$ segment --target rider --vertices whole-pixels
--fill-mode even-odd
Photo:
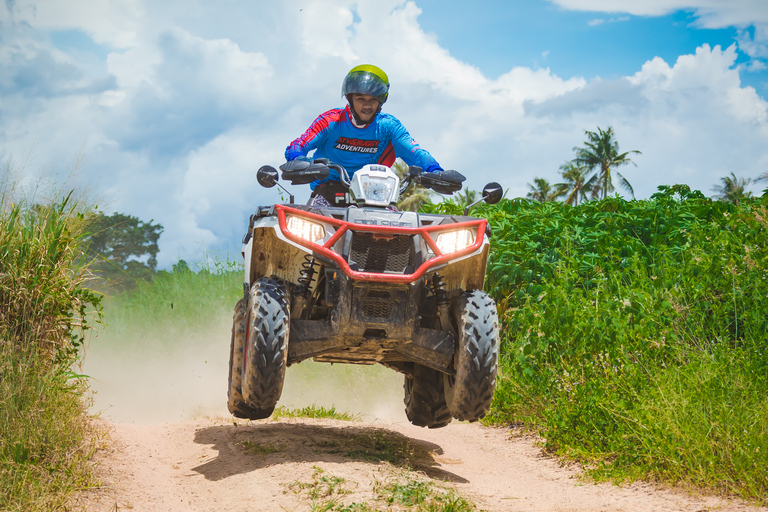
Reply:
[[[390,114],[381,113],[381,106],[386,102],[390,85],[387,75],[378,67],[371,65],[359,65],[350,70],[342,83],[342,96],[346,97],[348,104],[345,108],[333,109],[318,116],[305,133],[292,142],[286,149],[285,157],[288,161],[305,157],[314,148],[314,158],[325,158],[344,167],[350,176],[365,165],[378,163],[391,167],[398,156],[409,165],[419,166],[426,172],[443,171],[441,167],[428,151],[420,148],[399,120]],[[339,184],[339,174],[331,169],[328,179],[311,183],[313,203],[322,205],[344,191]]]

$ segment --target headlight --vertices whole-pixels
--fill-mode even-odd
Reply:
[[[390,168],[382,165],[370,164],[355,172],[350,183],[350,192],[355,201],[358,205],[375,206],[387,206],[396,202],[399,194],[399,179]]]
[[[325,230],[322,224],[310,221],[301,217],[292,215],[287,218],[287,229],[296,236],[313,243],[323,239],[325,236]]]
[[[475,243],[475,236],[473,231],[468,229],[462,229],[453,231],[443,232],[437,235],[435,242],[439,250],[444,254],[450,254],[466,248]]]
[[[361,187],[366,203],[389,205],[396,184],[396,180],[390,177],[383,178],[368,176],[363,176],[361,182]]]

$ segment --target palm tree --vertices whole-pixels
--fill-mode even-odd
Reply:
[[[397,202],[397,208],[402,211],[412,211],[416,212],[420,211],[423,206],[431,203],[431,195],[430,191],[422,187],[411,185],[403,194]]]
[[[631,153],[642,154],[636,150],[620,153],[618,143],[615,139],[612,127],[604,131],[598,127],[596,132],[584,131],[588,139],[585,143],[585,147],[573,147],[577,157],[572,162],[578,166],[583,166],[589,172],[597,168],[597,172],[588,180],[587,184],[592,192],[592,196],[606,198],[609,193],[615,190],[611,169],[631,163],[635,165],[627,155]],[[617,170],[615,173],[619,180],[619,185],[628,190],[634,199],[634,194],[632,186]]]
[[[431,203],[431,192],[425,188],[411,183],[406,190],[400,197],[397,203],[397,208],[402,211],[419,211],[424,204]],[[408,165],[398,157],[392,167],[392,170],[402,179],[409,171]]]
[[[768,171],[766,171],[757,178],[756,178],[755,182],[758,183],[756,182],[768,181]],[[767,188],[763,190],[763,195],[768,194],[768,188]]]
[[[752,193],[745,190],[751,181],[749,178],[737,178],[732,171],[729,176],[721,178],[721,185],[713,187],[713,191],[717,193],[716,197],[718,200],[739,205],[740,200],[751,197]],[[763,178],[762,177],[757,179],[759,180]]]
[[[560,191],[562,191],[562,196],[565,196],[564,203],[568,205],[577,206],[579,202],[579,197],[585,201],[590,190],[586,183],[586,174],[588,171],[585,167],[577,165],[572,160],[564,164],[560,167],[562,176],[565,181],[554,185]]]
[[[553,187],[545,178],[534,178],[534,185],[528,184],[530,191],[527,195],[526,198],[533,201],[547,202],[556,200],[559,197],[563,195],[562,191]]]

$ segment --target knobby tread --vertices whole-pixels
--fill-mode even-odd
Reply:
[[[416,364],[413,377],[406,375],[404,383],[404,399],[406,415],[411,423],[417,426],[432,428],[440,428],[449,424],[452,419],[451,414],[446,405],[443,387],[443,374],[430,368]]]
[[[250,291],[250,322],[247,342],[247,352],[243,361],[243,373],[242,394],[245,402],[253,412],[250,419],[261,419],[270,416],[281,395],[286,371],[290,321],[289,300],[287,289],[281,281],[271,278],[261,278],[254,283]]]
[[[230,352],[228,384],[227,403],[229,412],[239,418],[249,418],[255,414],[254,410],[246,404],[242,394],[242,378],[243,352],[245,344],[247,313],[247,303],[244,297],[238,301],[235,307],[234,311]]]
[[[447,407],[456,419],[473,422],[483,417],[489,409],[495,387],[498,362],[499,331],[498,316],[494,300],[485,291],[476,290],[465,292],[457,301],[454,313],[458,326],[458,341],[454,359],[455,377],[445,376],[445,392]]]

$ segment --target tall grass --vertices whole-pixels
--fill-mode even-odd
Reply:
[[[85,414],[83,397],[86,387],[73,371],[86,331],[91,326],[87,309],[99,308],[99,298],[83,287],[87,274],[84,269],[73,267],[73,261],[79,253],[77,231],[78,207],[69,196],[50,206],[33,205],[13,200],[4,182],[0,204],[0,510],[60,510],[71,493],[90,484],[90,468],[88,461],[94,446],[95,433]]]
[[[243,296],[242,279],[242,265],[228,261],[216,261],[193,269],[188,268],[186,264],[177,264],[173,272],[160,271],[151,282],[138,282],[134,290],[106,298],[104,312],[108,337],[116,350],[135,350],[137,344],[152,344],[155,351],[178,345],[180,340],[187,339],[208,331],[211,323],[220,318],[231,319],[234,304]]]
[[[762,503],[768,502],[768,357],[768,197],[737,206],[712,201],[681,186],[665,189],[649,201],[626,201],[616,198],[570,207],[557,203],[533,203],[517,200],[478,210],[490,220],[496,236],[486,284],[498,303],[504,326],[499,379],[489,422],[523,421],[541,433],[551,451],[588,462],[591,474],[600,478],[637,478],[686,483],[736,494]]]

